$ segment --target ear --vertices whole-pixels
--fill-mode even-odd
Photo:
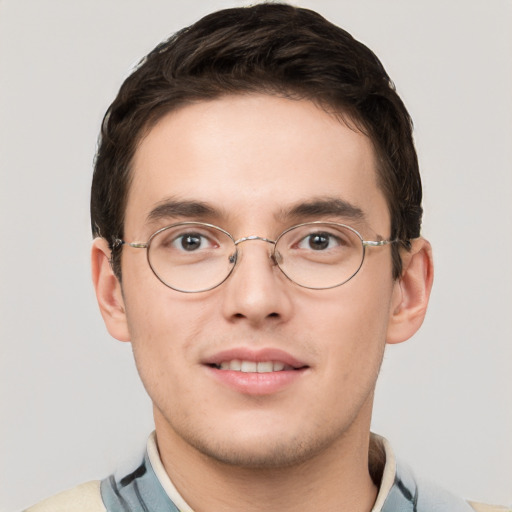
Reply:
[[[115,276],[110,263],[110,258],[111,252],[105,239],[98,237],[93,241],[91,254],[92,272],[92,276],[99,308],[108,331],[112,336],[120,341],[130,341],[130,337],[129,332],[121,286],[119,279]]]
[[[410,338],[421,326],[425,317],[433,281],[433,263],[431,246],[429,242],[421,237],[412,241],[412,249],[408,252],[404,251],[402,255],[403,267],[401,278],[395,282],[386,341],[391,344],[403,342]]]

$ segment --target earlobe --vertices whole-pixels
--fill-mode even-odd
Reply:
[[[405,252],[402,257],[403,263],[402,277],[395,283],[386,342],[391,344],[403,342],[412,337],[420,327],[425,317],[433,281],[433,263],[431,246],[429,242],[421,237],[412,241],[412,247],[410,252]]]
[[[113,272],[110,262],[110,250],[106,240],[98,237],[93,241],[91,253],[92,276],[99,308],[108,331],[112,336],[120,341],[130,341],[130,338],[126,316],[125,307],[120,282]]]

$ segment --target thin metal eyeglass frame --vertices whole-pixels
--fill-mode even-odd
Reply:
[[[274,246],[270,258],[288,280],[303,288],[315,290],[324,290],[338,287],[350,281],[359,271],[364,263],[366,251],[366,247],[379,247],[399,242],[401,240],[388,240],[388,239],[376,241],[364,240],[361,234],[355,229],[345,224],[332,222],[318,221],[314,221],[297,224],[290,227],[285,230],[274,240],[256,235],[251,235],[235,240],[233,236],[227,231],[213,224],[194,221],[186,221],[172,224],[159,229],[150,236],[147,242],[127,242],[117,237],[114,241],[114,248],[124,245],[138,249],[147,249],[146,258],[152,271],[159,281],[167,287],[179,292],[186,293],[199,293],[209,291],[216,288],[225,282],[233,272],[239,260],[238,255],[238,245],[243,242],[258,240],[269,243]],[[228,236],[233,242],[235,249],[235,253],[231,256],[233,265],[227,275],[218,283],[210,287],[199,290],[183,290],[170,285],[161,278],[152,265],[149,256],[149,250],[151,242],[159,233],[178,226],[201,226],[218,230]],[[342,282],[328,287],[313,287],[300,284],[287,275],[287,273],[280,266],[275,252],[277,243],[284,235],[293,230],[307,225],[322,225],[342,227],[347,229],[354,233],[358,237],[361,242],[363,250],[360,264],[355,272],[348,278]]]

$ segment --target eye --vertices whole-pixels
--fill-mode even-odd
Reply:
[[[316,251],[322,251],[336,247],[342,245],[342,241],[340,237],[336,236],[331,233],[327,232],[318,232],[309,234],[300,240],[297,246],[300,249],[310,249]]]
[[[201,249],[211,248],[215,244],[213,244],[212,240],[200,233],[191,232],[182,234],[174,238],[171,245],[176,249],[183,250],[188,252],[192,252]]]

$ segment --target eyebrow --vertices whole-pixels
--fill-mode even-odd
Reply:
[[[305,218],[317,218],[329,216],[340,217],[351,220],[358,221],[365,221],[365,215],[362,209],[355,205],[345,200],[334,197],[320,197],[293,205],[289,208],[282,210],[277,217],[284,218],[292,217]]]
[[[347,201],[336,197],[321,197],[299,202],[287,208],[282,209],[274,216],[279,220],[284,222],[288,219],[318,219],[324,217],[340,217],[344,219],[363,222],[366,218],[363,210]],[[180,200],[170,197],[157,204],[149,213],[146,220],[150,223],[165,219],[193,218],[200,219],[217,219],[225,217],[225,214],[206,202],[193,200]]]
[[[147,216],[147,222],[152,222],[164,219],[186,217],[186,218],[215,217],[219,217],[219,213],[215,208],[201,201],[181,200],[170,198],[164,200],[158,204],[151,210]]]

